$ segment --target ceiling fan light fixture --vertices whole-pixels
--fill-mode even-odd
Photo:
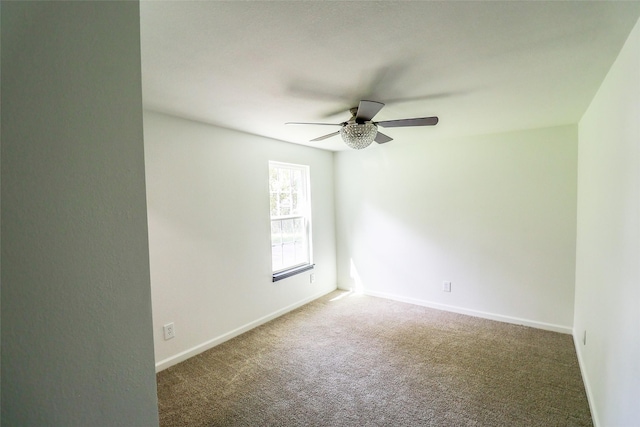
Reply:
[[[340,130],[340,135],[347,146],[353,149],[363,149],[369,146],[375,139],[377,132],[377,125],[371,122],[367,122],[365,123],[349,123],[343,126]]]
[[[312,139],[311,142],[321,141],[335,136],[340,134],[343,140],[348,147],[358,150],[368,147],[374,140],[381,145],[394,139],[382,133],[377,131],[378,125],[384,128],[391,127],[434,126],[438,123],[438,117],[423,117],[382,121],[374,122],[373,118],[385,104],[375,101],[361,100],[358,107],[350,108],[351,118],[347,121],[340,123],[317,123],[289,122],[285,124],[308,125],[319,125],[340,126],[340,130]]]

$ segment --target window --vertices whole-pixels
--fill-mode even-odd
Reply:
[[[273,282],[313,268],[312,261],[311,228],[311,216],[309,184],[309,167],[300,165],[274,162],[269,162],[269,180],[270,202],[272,268],[273,276]]]

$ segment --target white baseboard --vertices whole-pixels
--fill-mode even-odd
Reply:
[[[239,335],[265,323],[304,305],[329,293],[336,289],[331,289],[313,295],[253,321],[242,326],[175,355],[160,361],[155,364],[156,373],[161,371],[214,347]]]
[[[573,328],[569,326],[558,325],[526,319],[475,310],[428,301],[405,297],[381,292],[365,290],[364,294],[393,300],[421,306],[482,318],[519,325],[527,326],[539,329],[552,331],[572,335],[573,333]]]
[[[599,427],[599,419],[598,414],[594,405],[594,400],[591,387],[588,378],[585,365],[582,354],[581,348],[581,340],[576,331],[574,330],[572,335],[580,369],[583,382],[586,391],[588,403],[590,408],[593,425],[595,427]]]
[[[218,345],[254,328],[302,306],[335,290],[331,289],[316,294],[276,311],[219,336],[156,363],[156,372],[159,372]],[[364,294],[373,296],[441,310],[504,322],[573,335],[573,328],[566,326],[558,325],[507,316],[443,304],[374,291],[365,291]],[[591,399],[579,351],[578,356],[591,407]],[[337,288],[345,290],[342,286]],[[594,414],[592,407],[592,415]],[[595,416],[593,416],[595,424]]]

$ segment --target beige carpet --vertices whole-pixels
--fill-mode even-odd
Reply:
[[[335,292],[158,374],[158,391],[161,426],[542,426],[592,426],[591,418],[571,336],[497,322],[366,296]]]

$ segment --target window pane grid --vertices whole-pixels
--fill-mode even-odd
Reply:
[[[270,176],[269,174],[272,256],[272,268],[275,273],[310,263],[310,232],[308,212],[307,176],[309,168],[302,166],[270,163]]]

